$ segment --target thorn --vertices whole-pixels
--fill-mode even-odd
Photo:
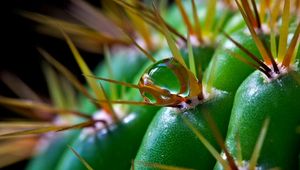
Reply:
[[[257,28],[261,30],[261,23],[258,11],[257,6],[255,0],[251,0],[251,2],[254,12],[256,20],[257,26]]]
[[[226,33],[224,32],[222,33],[233,43],[244,52],[253,60],[257,63],[267,72],[271,72],[271,69],[260,60],[251,52],[242,45],[236,41]]]

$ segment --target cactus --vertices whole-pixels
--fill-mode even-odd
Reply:
[[[173,3],[129,1],[121,0],[112,1],[103,0],[103,6],[100,11],[87,2],[72,0],[68,9],[70,14],[83,25],[68,19],[64,20],[31,12],[22,12],[23,16],[37,22],[41,32],[65,40],[85,78],[87,85],[83,85],[65,66],[43,49],[37,49],[48,63],[43,65],[52,103],[44,103],[37,95],[12,74],[2,78],[15,93],[20,94],[7,80],[12,80],[35,95],[20,95],[21,99],[0,96],[0,104],[20,113],[31,113],[44,122],[6,122],[7,128],[21,127],[17,131],[0,134],[0,139],[5,139],[2,145],[8,147],[9,143],[35,147],[38,151],[27,166],[27,170],[46,169],[151,169],[216,169],[237,170],[274,169],[299,169],[300,139],[299,133],[300,115],[297,103],[300,99],[299,46],[300,22],[300,4],[298,0],[272,1],[237,0],[233,1],[183,1],[177,0]],[[99,44],[105,57],[95,71],[91,71],[77,47],[90,51],[99,51]],[[101,27],[93,19],[101,21]]]

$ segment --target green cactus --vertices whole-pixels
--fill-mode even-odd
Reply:
[[[49,117],[41,124],[34,122],[27,122],[29,129],[17,122],[7,123],[8,127],[20,126],[22,130],[0,134],[0,139],[24,144],[13,137],[26,137],[31,147],[36,147],[38,152],[32,159],[26,169],[30,170],[47,169],[67,170],[76,169],[138,169],[207,169],[246,170],[279,168],[285,170],[299,168],[300,142],[299,130],[300,114],[297,103],[300,99],[299,46],[300,25],[299,20],[300,3],[296,0],[274,1],[235,0],[186,1],[176,0],[170,4],[163,2],[144,2],[133,0],[103,0],[101,11],[86,2],[72,0],[69,5],[69,13],[73,18],[64,20],[25,11],[22,15],[38,23],[39,28],[43,33],[62,38],[66,41],[88,85],[82,85],[74,75],[43,49],[37,49],[50,65],[43,66],[49,88],[52,104],[44,103],[36,97],[24,100],[0,96],[0,104],[20,112],[36,113],[40,119],[45,114]],[[76,47],[91,51],[99,51],[100,45],[106,58],[94,71],[90,70]],[[75,94],[73,88],[80,92]],[[19,81],[20,86],[26,86]]]

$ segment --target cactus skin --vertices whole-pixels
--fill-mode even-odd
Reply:
[[[233,13],[229,20],[227,22],[225,26],[224,27],[224,32],[225,32],[230,35],[241,31],[246,29],[246,25],[243,18],[240,14]]]
[[[232,100],[233,96],[222,91],[222,93],[202,104],[200,104],[193,109],[188,110],[181,112],[176,109],[168,107],[164,107],[158,112],[149,126],[135,160],[135,169],[154,169],[145,167],[142,163],[157,163],[161,164],[188,168],[203,169],[207,169],[211,170],[215,162],[215,160],[201,142],[196,137],[192,131],[184,124],[181,116],[184,116],[194,124],[214,146],[218,148],[218,146],[202,113],[201,109],[206,109],[214,119],[219,127],[222,133],[225,134],[230,114]]]
[[[230,92],[235,92],[239,86],[245,79],[248,75],[252,73],[255,69],[230,55],[223,49],[228,49],[235,53],[240,54],[246,58],[248,56],[245,54],[229,40],[226,40],[217,50],[212,60],[216,62],[214,67],[214,65],[212,61],[208,67],[204,76],[204,82],[208,81],[208,76],[214,77],[212,84],[212,86],[218,89]],[[260,57],[259,52],[252,38],[247,34],[242,32],[238,32],[232,35],[233,39],[241,44],[255,55]],[[213,73],[213,75],[209,74]]]
[[[201,66],[201,71],[204,72],[207,68],[213,56],[215,51],[215,47],[211,46],[202,45],[198,46],[194,46],[193,49],[193,53],[195,62],[195,66]],[[189,63],[188,60],[188,50],[183,48],[182,50],[181,48],[181,53],[185,61],[185,63]]]
[[[113,170],[124,169],[129,169],[132,159],[135,155],[139,146],[143,136],[149,123],[152,119],[155,112],[158,109],[154,107],[139,107],[131,107],[131,112],[119,123],[109,126],[108,129],[103,129],[98,131],[94,134],[83,137],[78,136],[71,145],[80,155],[83,158],[95,169],[109,169]],[[75,155],[69,150],[64,153],[63,157],[60,161],[57,170],[64,170],[68,169],[77,170],[85,169],[85,168]]]
[[[48,146],[34,157],[26,168],[26,170],[53,170],[57,166],[58,162],[62,155],[62,152],[67,149],[67,144],[69,144],[74,138],[74,137],[78,135],[78,131],[69,131],[65,132],[61,132],[60,134],[56,134],[50,140],[50,142]]]
[[[228,129],[226,143],[230,152],[231,152],[235,158],[237,154],[236,146],[237,146],[235,135],[239,135],[243,159],[246,161],[250,159],[262,125],[264,120],[268,117],[270,117],[270,123],[264,143],[259,158],[257,166],[267,169],[278,167],[284,170],[293,169],[297,169],[298,163],[298,154],[300,150],[299,141],[300,143],[300,136],[296,132],[296,128],[300,123],[300,114],[298,101],[300,100],[300,85],[291,74],[300,74],[292,71],[287,74],[282,76],[277,79],[267,83],[259,71],[256,71],[246,79],[239,88],[236,94]]]

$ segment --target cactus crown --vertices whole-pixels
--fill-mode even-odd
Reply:
[[[289,69],[294,68],[293,65],[299,43],[298,39],[300,32],[300,23],[298,23],[289,46],[288,48],[286,47],[289,33],[288,26],[290,22],[290,1],[284,1],[284,5],[282,19],[282,24],[279,35],[278,51],[277,46],[275,28],[275,22],[274,18],[278,18],[277,14],[271,12],[267,22],[270,29],[270,35],[271,39],[270,44],[270,48],[265,41],[260,38],[260,35],[265,34],[262,25],[260,16],[265,15],[265,8],[258,14],[256,3],[252,0],[252,9],[248,1],[240,1],[236,0],[236,3],[241,13],[253,39],[264,61],[262,61],[250,51],[245,48],[231,37],[228,34],[224,33],[225,36],[238,47],[249,56],[253,62],[248,61],[243,59],[239,54],[234,53],[229,50],[227,52],[233,56],[245,62],[255,68],[259,70],[263,73],[270,79],[275,78],[284,73]],[[280,4],[276,7],[279,8]]]

